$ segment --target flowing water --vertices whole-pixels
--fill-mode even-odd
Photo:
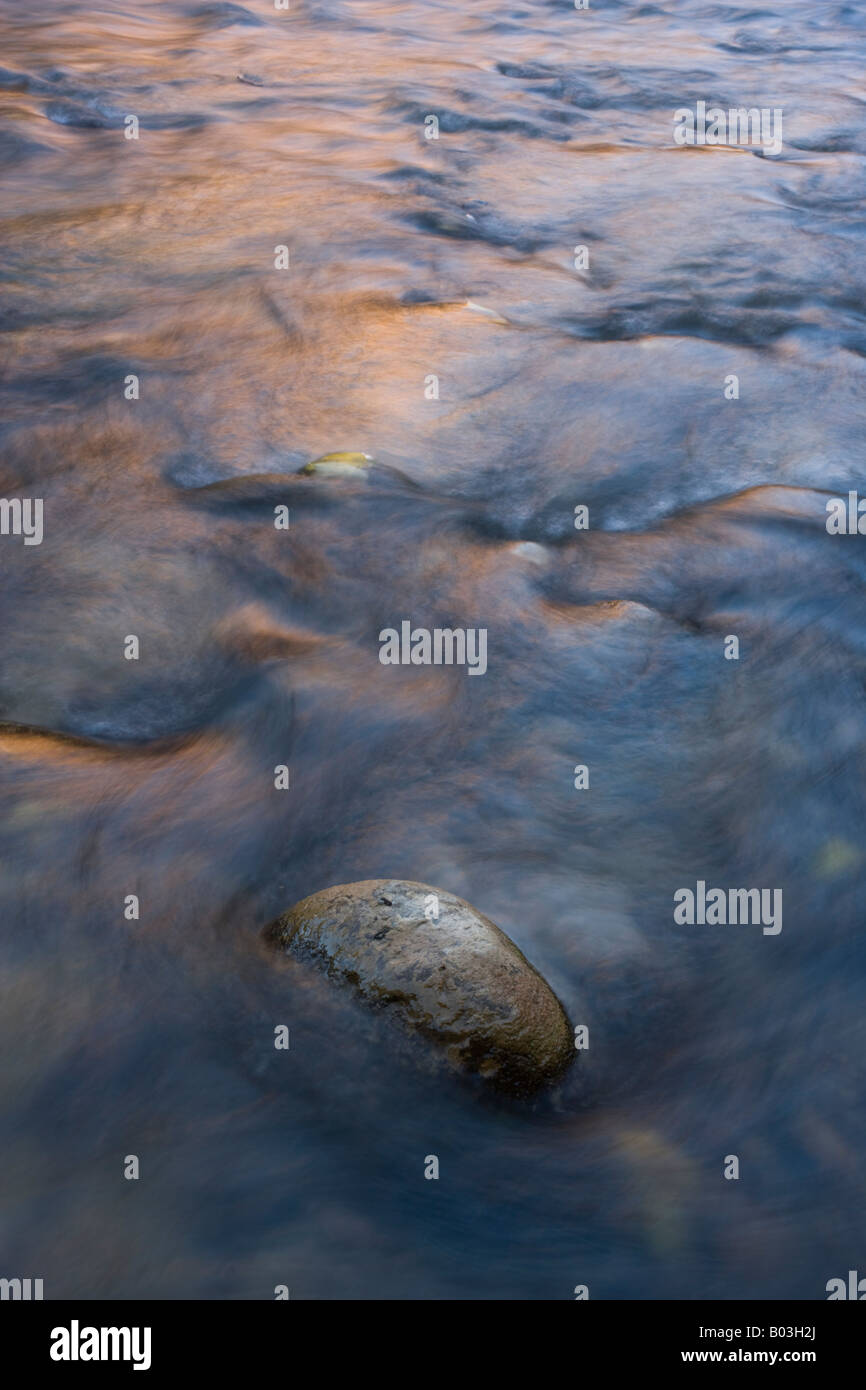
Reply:
[[[178,0],[0,0],[2,497],[44,499],[43,543],[1,535],[2,1275],[44,1277],[46,1297],[268,1298],[284,1283],[294,1298],[569,1298],[584,1283],[593,1298],[824,1298],[826,1281],[866,1261],[863,1170],[866,557],[862,537],[827,534],[825,502],[864,484],[864,2],[693,0],[494,3],[490,0],[292,0],[291,8]],[[260,932],[286,906],[321,887],[379,875],[418,879],[463,896],[508,931],[591,1038],[561,1089],[535,1102],[499,1102],[475,1084],[430,1076],[394,1048],[388,1030],[315,970],[271,958]],[[784,148],[677,147],[673,112],[696,102],[783,110]],[[488,671],[380,664],[379,631],[401,623],[488,630]],[[784,929],[675,923],[673,893],[696,884],[783,889]],[[298,475],[302,464],[332,451],[366,451],[377,463],[349,476]],[[439,1156],[440,1181],[423,1180],[428,1154]]]

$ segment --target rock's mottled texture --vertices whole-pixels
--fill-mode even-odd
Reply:
[[[326,965],[330,974],[352,986],[364,1001],[397,1016],[405,1026],[438,1046],[450,1063],[459,1069],[480,1074],[502,1088],[518,1092],[532,1090],[559,1077],[576,1054],[566,1013],[544,980],[503,932],[463,900],[425,884],[394,880],[368,880],[326,889],[300,901],[271,927],[272,936],[294,955],[314,957]]]

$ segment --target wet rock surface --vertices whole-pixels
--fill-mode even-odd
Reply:
[[[304,899],[279,918],[269,934],[290,953],[324,962],[330,975],[353,988],[366,1004],[388,1011],[406,1027],[439,1048],[444,1058],[456,1069],[480,1075],[500,1089],[519,1093],[532,1091],[560,1077],[575,1054],[566,1012],[544,980],[500,928],[462,899],[422,883],[399,880],[368,880],[329,888]]]

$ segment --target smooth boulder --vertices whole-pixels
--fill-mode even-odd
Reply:
[[[273,939],[294,956],[312,959],[327,967],[329,975],[352,987],[364,1002],[399,1019],[405,1027],[430,1042],[453,1067],[482,1076],[496,1086],[518,1093],[533,1090],[559,1078],[575,1055],[572,1032],[564,1010],[548,985],[513,943],[495,924],[457,896],[421,883],[395,880],[368,880],[329,888],[299,901],[269,929]]]

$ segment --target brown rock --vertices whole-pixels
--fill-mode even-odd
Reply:
[[[571,1029],[564,1010],[545,981],[499,928],[460,898],[420,883],[395,880],[368,880],[326,889],[302,900],[282,916],[269,931],[294,956],[313,958],[326,966],[330,975],[354,988],[361,1000],[398,1018],[405,1027],[437,1046],[453,1067],[480,1075],[502,1088],[521,1093],[558,1079],[575,1055]]]

